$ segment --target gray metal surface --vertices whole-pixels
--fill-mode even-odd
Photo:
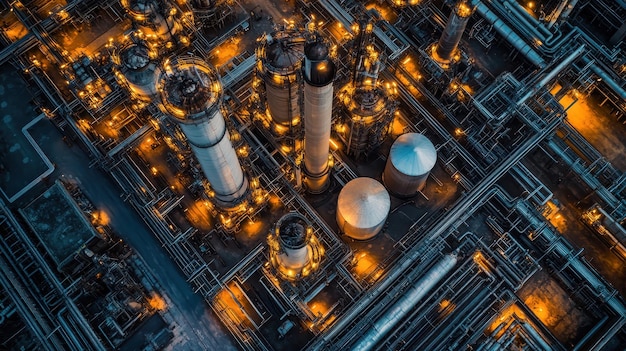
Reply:
[[[164,87],[162,94],[163,104],[170,117],[176,121],[187,138],[188,142],[215,194],[216,198],[224,202],[235,202],[244,195],[247,189],[247,182],[234,149],[222,114],[219,107],[221,100],[221,90],[220,83],[212,68],[200,59],[192,58],[180,58],[171,62],[171,69],[162,74],[160,85]]]
[[[390,197],[384,186],[374,179],[365,177],[360,177],[348,182],[341,191],[338,197],[336,216],[340,230],[354,239],[364,240],[374,237],[381,229],[385,222],[390,209]]]
[[[333,88],[332,80],[334,75],[334,69],[331,61],[327,58],[328,49],[319,42],[307,55],[305,62],[304,107],[304,125],[305,129],[304,146],[304,164],[307,177],[307,186],[310,192],[319,192],[325,189],[328,183],[328,160],[332,118]],[[332,70],[331,75],[327,77],[326,84],[322,86],[313,85],[309,83],[318,70]]]
[[[137,95],[141,100],[151,100],[158,94],[157,85],[157,81],[160,74],[160,70],[154,61],[151,60],[148,47],[142,44],[133,44],[122,49],[120,56],[121,62],[121,70],[131,91]]]
[[[379,318],[374,322],[367,333],[361,337],[351,350],[364,351],[373,349],[385,336],[393,328],[413,309],[415,305],[429,293],[456,265],[458,258],[456,254],[449,254],[444,257],[419,280],[412,285],[393,306],[392,306]]]
[[[445,28],[438,42],[436,49],[437,57],[443,60],[450,60],[457,48],[469,19],[469,15],[466,10],[471,11],[466,3],[460,3],[453,8],[448,20]]]
[[[522,53],[530,62],[539,67],[544,67],[546,64],[544,59],[505,23],[492,11],[484,4],[479,1],[481,0],[473,0],[472,3],[476,8],[476,9],[487,21],[493,25],[497,32],[503,36],[511,45]]]
[[[435,165],[437,158],[436,150],[431,141],[422,134],[414,133],[406,133],[397,138],[391,148],[383,174],[383,181],[388,190],[393,194],[399,196],[411,196],[423,189],[426,183],[429,173]]]

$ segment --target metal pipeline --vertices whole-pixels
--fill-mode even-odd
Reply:
[[[603,69],[596,64],[593,60],[585,56],[583,59],[587,65],[589,63],[589,68],[607,84],[622,100],[626,100],[626,90],[615,80]]]
[[[506,12],[514,17],[520,22],[524,24],[527,30],[535,34],[537,38],[543,41],[552,34],[542,23],[532,16],[522,7],[514,0],[507,0],[501,5],[509,11]],[[493,5],[497,4],[497,2],[492,2]]]
[[[414,283],[404,295],[380,317],[375,321],[366,334],[362,336],[356,344],[351,349],[353,350],[364,351],[373,349],[376,345],[401,319],[405,317],[420,300],[427,294],[455,267],[459,257],[455,253],[447,255],[443,258],[424,275],[421,279]]]
[[[542,68],[546,66],[545,60],[529,45],[506,24],[492,11],[484,4],[478,0],[473,0],[472,3],[483,18],[493,25],[497,32],[505,38],[508,42],[525,56],[530,62],[539,67]]]
[[[534,95],[560,73],[564,69],[569,65],[582,54],[585,50],[585,45],[583,44],[576,50],[569,55],[543,78],[535,85],[523,96],[517,101],[516,105],[519,106],[523,104],[527,100]]]
[[[566,21],[576,5],[577,5],[578,0],[571,0],[571,1],[563,11],[555,20],[561,23]],[[551,24],[549,25],[553,25],[552,21],[550,22]]]

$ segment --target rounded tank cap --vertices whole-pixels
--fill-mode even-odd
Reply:
[[[320,61],[324,59],[328,56],[329,52],[327,45],[322,42],[318,40],[319,41],[308,42],[304,48],[304,52],[307,58],[314,61]]]
[[[390,159],[393,165],[396,169],[404,174],[411,176],[418,176],[423,175],[431,171],[435,164],[437,159],[437,155],[436,150],[433,144],[428,138],[421,134],[417,133],[407,133],[398,137],[391,147],[390,154]]]
[[[350,225],[357,228],[371,228],[377,226],[386,219],[391,206],[390,197],[387,191],[383,185],[375,179],[366,177],[360,177],[352,180],[343,187],[338,197],[337,210]]]
[[[282,40],[277,40],[271,44],[267,49],[267,59],[270,64],[274,67],[279,68],[288,68],[293,66],[299,63],[301,57],[301,53],[295,48],[289,45],[286,41]]]

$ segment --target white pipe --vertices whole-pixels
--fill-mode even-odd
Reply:
[[[419,280],[410,287],[408,291],[379,318],[375,321],[366,334],[361,337],[358,341],[351,349],[358,351],[365,351],[373,349],[379,341],[405,317],[415,306],[424,297],[454,268],[458,260],[458,256],[454,253],[445,256],[434,266]]]

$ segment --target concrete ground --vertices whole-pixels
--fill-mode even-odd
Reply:
[[[544,154],[535,153],[530,156],[531,162],[525,163],[542,182],[554,193],[554,197],[560,201],[562,207],[559,212],[562,218],[557,227],[558,231],[576,248],[584,248],[583,255],[599,273],[617,289],[622,295],[626,297],[626,267],[618,256],[581,221],[583,206],[577,203],[586,198],[590,191],[574,177],[568,174],[567,166],[553,164]],[[559,178],[571,180],[567,182],[558,182]]]
[[[28,90],[28,85],[12,65],[6,64],[0,68],[0,116],[2,123],[0,130],[0,187],[9,199],[44,172],[47,168],[44,162],[22,132],[22,128],[38,115],[31,101],[33,97]]]
[[[178,327],[175,329],[177,344],[171,349],[180,350],[235,350],[233,341],[221,325],[212,311],[199,295],[195,294],[183,276],[147,227],[131,206],[120,199],[120,192],[114,183],[99,170],[89,167],[89,159],[82,150],[75,146],[70,148],[63,142],[61,134],[49,123],[40,123],[32,129],[33,136],[57,167],[51,178],[56,179],[62,175],[77,179],[80,183],[81,188],[97,208],[101,209],[109,215],[111,227],[140,254],[162,287],[162,293],[170,303],[168,311]]]
[[[578,100],[567,112],[567,121],[612,164],[616,168],[622,172],[626,171],[626,159],[624,155],[626,152],[626,128],[621,122],[617,121],[616,117],[610,114],[610,109],[606,106],[600,106],[601,101],[595,96],[584,97],[580,94]],[[567,95],[560,100],[562,106],[569,106],[574,100],[573,96]]]
[[[524,303],[533,313],[555,336],[560,342],[567,346],[572,345],[583,336],[592,325],[591,317],[586,315],[582,311],[581,306],[577,306],[569,297],[567,293],[544,271],[539,271],[516,293]]]

